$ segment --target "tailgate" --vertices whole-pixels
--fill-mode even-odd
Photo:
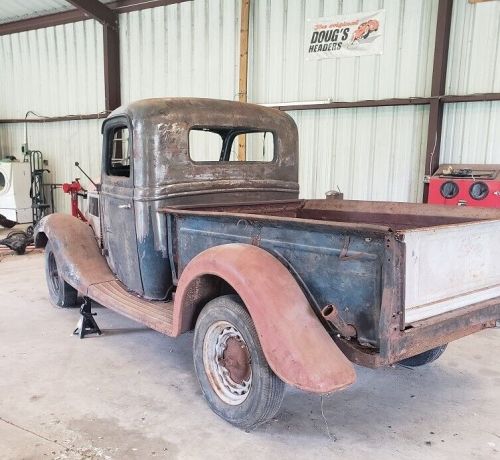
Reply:
[[[405,323],[410,324],[440,314],[500,296],[500,220],[484,221],[401,231],[406,250],[405,277]]]

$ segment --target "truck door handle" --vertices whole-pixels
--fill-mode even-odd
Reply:
[[[121,204],[123,205],[118,205],[118,208],[121,209],[131,209],[131,204]]]

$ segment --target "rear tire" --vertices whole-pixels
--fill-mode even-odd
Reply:
[[[233,425],[247,430],[252,429],[274,417],[280,408],[283,398],[285,385],[274,373],[268,365],[261,347],[255,327],[249,314],[238,297],[233,294],[212,299],[202,310],[197,321],[194,334],[193,351],[195,371],[204,396],[212,410],[222,418]]]
[[[447,344],[445,344],[409,358],[403,360],[398,363],[406,366],[413,367],[417,367],[425,365],[431,363],[439,358],[444,352],[447,347]]]
[[[50,300],[54,305],[65,308],[74,307],[77,302],[77,291],[62,278],[59,272],[57,263],[51,242],[48,241],[45,248],[45,267],[46,279]]]

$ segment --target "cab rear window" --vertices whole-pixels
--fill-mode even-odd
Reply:
[[[275,157],[275,145],[273,132],[269,131],[234,129],[213,129],[206,127],[192,128],[189,132],[189,154],[191,159],[196,162],[236,162],[240,161],[255,162],[272,162]]]

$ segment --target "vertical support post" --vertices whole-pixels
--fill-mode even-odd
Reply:
[[[92,18],[101,23],[103,27],[104,69],[105,103],[105,110],[110,111],[120,106],[121,102],[120,75],[119,19],[117,12],[98,0],[67,0],[67,2],[73,5],[87,17]]]
[[[248,69],[248,50],[249,28],[249,22],[250,0],[241,0],[241,12],[240,16],[241,20],[240,27],[240,51],[239,74],[239,102],[247,102]],[[246,161],[246,135],[241,135],[237,137],[239,138],[238,146],[237,161]]]
[[[105,110],[110,112],[121,105],[120,67],[120,56],[119,33],[118,27],[112,27],[104,23],[103,26],[104,68],[105,104]]]
[[[431,92],[431,97],[428,130],[425,164],[425,175],[431,175],[438,169],[440,162],[440,153],[442,129],[443,109],[443,102],[440,97],[445,94],[446,84],[446,77],[448,58],[449,43],[452,13],[453,0],[439,0],[436,28],[435,46]],[[428,201],[428,190],[429,186],[426,182],[424,186],[423,199],[424,203]]]

